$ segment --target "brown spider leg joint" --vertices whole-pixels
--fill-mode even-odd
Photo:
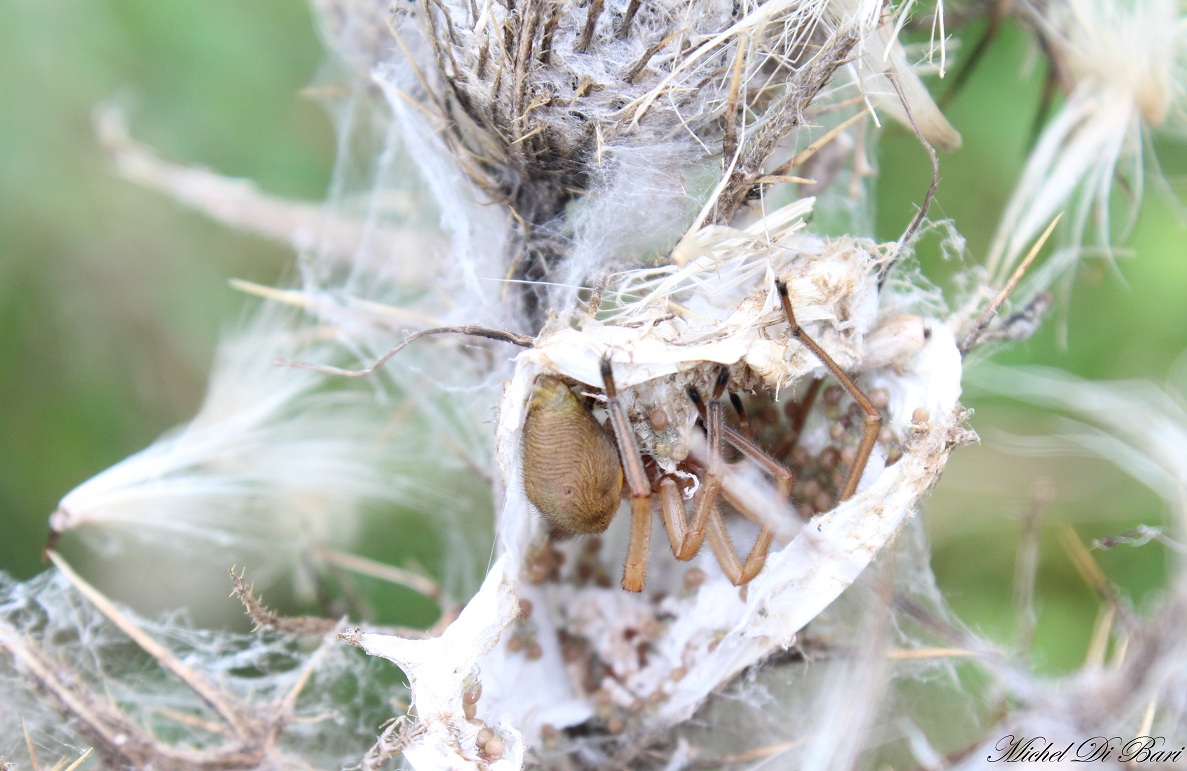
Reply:
[[[695,386],[688,389],[688,394],[705,425],[708,441],[705,483],[699,495],[692,525],[688,532],[684,531],[683,518],[665,510],[665,521],[675,552],[677,541],[684,547],[676,555],[680,560],[690,558],[706,539],[727,578],[736,585],[748,583],[760,572],[765,563],[774,534],[769,522],[761,514],[761,509],[730,497],[725,485],[729,475],[721,457],[720,443],[724,439],[777,478],[778,500],[785,503],[790,492],[792,473],[769,456],[747,436],[722,424],[720,398],[728,383],[728,368],[722,367],[715,384],[713,401],[707,406]],[[719,496],[725,496],[743,516],[761,524],[762,530],[743,564],[730,538],[717,502]],[[731,392],[731,400],[737,408],[741,401]],[[690,548],[690,539],[695,539],[695,548]]]
[[[624,471],[631,493],[631,531],[622,584],[624,590],[635,592],[642,591],[645,582],[651,526],[650,486],[641,456],[626,414],[618,400],[617,386],[614,380],[610,359],[608,355],[602,357],[600,368],[607,400],[606,407]]]
[[[685,533],[675,557],[681,560],[691,559],[699,550],[704,540],[709,521],[712,516],[721,517],[717,510],[717,500],[722,487],[723,466],[721,443],[723,432],[721,399],[729,380],[729,368],[723,365],[719,371],[714,386],[712,401],[706,407],[697,389],[691,385],[688,389],[689,398],[704,417],[709,444],[709,462],[703,481],[703,485],[697,496],[692,523]]]
[[[740,432],[748,440],[753,438],[753,431],[745,408],[740,398],[737,393],[730,391],[729,397],[738,419]]]
[[[791,334],[813,353],[857,402],[866,415],[863,434],[854,463],[851,467],[839,500],[844,501],[850,498],[855,492],[873,449],[883,420],[880,412],[865,394],[828,354],[800,327],[795,318],[785,281],[776,278],[775,286],[790,327]]]

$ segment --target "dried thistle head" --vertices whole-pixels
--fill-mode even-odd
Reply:
[[[532,332],[544,325],[549,310],[572,306],[575,286],[596,282],[613,269],[668,250],[703,202],[689,192],[721,173],[725,176],[702,220],[729,223],[750,201],[805,160],[790,156],[788,138],[829,113],[826,106],[861,93],[865,96],[840,107],[840,115],[861,114],[867,102],[892,103],[901,98],[883,77],[886,57],[895,52],[889,67],[928,135],[943,145],[955,144],[956,137],[905,63],[876,7],[870,4],[769,2],[751,8],[723,2],[645,4],[629,0],[583,3],[533,1],[525,4],[434,2],[398,10],[392,29],[412,66],[382,65],[376,75],[394,102],[413,98],[422,105],[425,129],[441,137],[446,152],[489,200],[506,207],[510,225],[502,258]],[[858,56],[873,57],[862,66],[850,62]],[[846,79],[859,85],[844,94]]]
[[[918,121],[921,135],[945,146],[959,141],[908,67],[876,5],[849,3],[669,6],[634,3],[436,3],[399,11],[392,29],[410,64],[382,63],[374,73],[400,118],[420,127],[414,142],[446,157],[507,214],[508,226],[483,242],[483,254],[504,264],[511,318],[536,336],[532,348],[518,357],[500,407],[496,449],[504,487],[497,560],[478,595],[439,641],[409,641],[367,633],[350,638],[369,652],[395,660],[411,678],[421,731],[404,752],[413,763],[476,762],[518,768],[528,747],[542,753],[560,728],[585,725],[614,745],[684,719],[714,687],[793,638],[797,630],[850,581],[898,529],[960,439],[959,362],[944,324],[909,313],[912,300],[882,303],[877,280],[895,258],[860,238],[819,239],[800,232],[812,204],[786,194],[795,170],[858,121],[869,104],[906,101],[891,114]],[[733,384],[771,398],[824,371],[818,357],[789,343],[773,279],[789,283],[801,319],[841,367],[882,386],[888,418],[899,428],[928,413],[889,472],[882,451],[867,477],[872,489],[831,512],[837,571],[790,578],[811,563],[795,511],[770,516],[781,545],[743,599],[713,563],[684,574],[655,537],[647,593],[636,598],[601,586],[623,560],[626,516],[617,516],[602,541],[586,540],[554,548],[533,505],[547,470],[534,449],[540,384],[562,384],[597,402],[605,359],[619,381],[630,433],[654,466],[678,474],[684,452],[697,453],[696,410],[687,389],[711,387],[725,364]],[[749,477],[734,487],[759,509],[775,500],[769,482]],[[578,288],[591,285],[603,302],[588,315],[578,301]],[[493,728],[501,742],[497,759],[485,754],[487,735],[474,718]],[[481,701],[466,702],[467,678],[482,681]],[[804,148],[817,118],[833,127]],[[595,675],[603,664],[614,674],[604,683]],[[893,513],[865,518],[874,504]],[[650,258],[660,267],[636,269]]]
[[[377,24],[389,7],[374,0],[316,1],[354,70],[372,78],[395,118],[378,121],[381,155],[363,176],[368,197],[344,240],[325,235],[302,260],[303,288],[288,292],[318,323],[299,329],[310,347],[297,358],[323,363],[335,357],[318,345],[331,337],[366,360],[405,325],[486,322],[531,333],[534,345],[511,364],[488,349],[403,363],[369,383],[375,403],[342,399],[329,379],[291,370],[242,366],[238,378],[217,378],[211,401],[191,426],[66,498],[55,528],[123,521],[241,543],[252,527],[285,542],[285,564],[296,562],[305,543],[345,533],[363,499],[411,503],[482,538],[473,498],[459,494],[460,478],[489,479],[501,508],[496,560],[479,592],[438,636],[349,632],[346,639],[400,664],[412,681],[416,717],[388,725],[363,765],[378,765],[398,751],[415,767],[521,767],[526,761],[643,766],[642,747],[686,720],[729,680],[758,713],[762,661],[804,639],[805,623],[855,639],[867,629],[821,615],[881,552],[899,536],[956,444],[972,439],[958,403],[962,362],[952,334],[962,321],[893,264],[903,253],[854,235],[825,239],[805,232],[804,163],[813,158],[846,171],[818,174],[812,185],[858,198],[867,107],[913,125],[922,139],[943,147],[959,141],[912,71],[894,37],[907,7],[852,0],[734,4],[715,2],[427,2],[398,8],[390,28]],[[697,486],[706,453],[690,388],[704,391],[722,379],[749,396],[758,440],[773,448],[789,405],[825,368],[789,336],[775,281],[788,283],[800,321],[842,369],[855,374],[889,424],[856,496],[837,505],[836,467],[851,448],[854,420],[838,389],[822,389],[822,406],[794,430],[803,458],[788,461],[810,503],[791,510],[762,475],[737,468],[732,492],[771,512],[757,523],[728,521],[739,542],[762,526],[778,533],[766,568],[739,591],[707,553],[687,567],[654,538],[646,593],[627,594],[614,587],[625,549],[627,519],[612,493],[581,509],[607,535],[557,544],[536,510],[550,508],[535,483],[556,492],[541,456],[566,450],[524,448],[577,430],[597,446],[599,473],[565,471],[611,491],[623,484],[599,422],[603,361],[615,370],[630,440],[652,466]],[[1179,8],[1157,2],[1128,15],[1102,3],[1023,4],[1069,84],[1069,109],[1041,143],[1027,181],[1041,180],[1008,217],[999,271],[1081,182],[1096,205],[1140,125],[1167,125],[1177,116],[1178,68],[1165,66],[1181,28]],[[925,618],[886,593],[862,647],[856,674],[816,690],[824,713],[804,763],[830,767],[857,763],[857,749],[835,750],[843,728],[871,731],[888,676],[882,645],[899,621]],[[996,670],[1035,716],[1057,708],[1074,724],[1117,700],[1129,719],[1140,701],[1119,698],[1132,679],[1139,695],[1175,704],[1181,646],[1166,622],[1132,667],[1066,695],[1044,692],[1030,673],[1004,666]],[[1168,19],[1148,58],[1092,55],[1112,42],[1101,33],[1115,19],[1125,41],[1154,17]],[[389,199],[402,152],[419,167],[433,203],[396,211]],[[393,434],[447,472],[430,485],[424,465],[368,455],[372,439]],[[445,235],[422,241],[383,226],[409,211],[440,220]],[[480,447],[497,401],[496,454],[432,441],[436,433],[465,434]],[[379,432],[368,406],[377,407],[425,419]],[[926,573],[926,548],[895,555],[896,569]],[[463,390],[445,376],[459,359],[480,384]],[[274,348],[255,339],[244,362],[268,364]],[[185,517],[160,517],[168,498],[194,503]],[[860,704],[847,712],[849,689],[865,686]],[[589,312],[577,298],[587,290],[602,301]],[[692,755],[676,744],[669,765]],[[544,391],[560,398],[561,408],[545,407]],[[462,547],[449,554],[461,562],[476,551]],[[1182,616],[1179,598],[1166,606],[1175,620]],[[429,387],[405,388],[422,373]]]
[[[718,685],[795,638],[796,633],[843,589],[896,533],[938,474],[952,445],[967,438],[959,426],[959,361],[944,322],[912,315],[883,301],[878,276],[892,261],[886,251],[859,237],[825,240],[802,232],[811,201],[788,202],[793,173],[819,145],[799,149],[816,119],[837,120],[822,144],[854,124],[887,87],[885,57],[905,88],[903,111],[932,112],[921,133],[951,144],[949,130],[903,62],[876,4],[770,2],[756,7],[605,4],[476,5],[440,2],[397,13],[392,28],[407,60],[376,62],[371,73],[393,106],[409,149],[429,147],[421,161],[454,244],[456,263],[441,263],[442,286],[471,288],[480,302],[458,309],[426,290],[421,316],[454,315],[474,308],[536,334],[533,348],[517,359],[501,403],[496,439],[503,491],[496,561],[480,591],[438,639],[351,633],[349,639],[402,665],[412,682],[419,726],[398,741],[411,763],[428,766],[454,760],[514,767],[557,730],[584,725],[613,746],[682,721]],[[823,369],[818,359],[790,341],[773,288],[776,278],[791,287],[800,320],[840,366],[885,389],[885,411],[905,445],[896,464],[880,450],[858,495],[803,528],[796,512],[778,509],[769,520],[779,542],[765,570],[740,594],[710,560],[684,571],[657,547],[647,594],[625,595],[586,578],[615,571],[622,558],[623,517],[612,523],[603,548],[591,541],[566,545],[573,571],[535,577],[532,565],[547,546],[546,529],[527,500],[524,442],[531,439],[532,390],[555,383],[597,388],[598,362],[607,355],[619,374],[630,431],[655,465],[678,471],[680,446],[698,454],[691,386],[706,388],[725,365],[734,384],[772,400]],[[371,254],[356,265],[306,260],[301,304],[319,320],[315,330],[365,353],[375,348],[369,277],[384,274]],[[604,305],[589,318],[576,310],[576,287],[605,279]],[[760,508],[772,500],[769,483],[740,475],[735,495],[750,495]],[[511,302],[503,309],[483,278],[512,278]],[[344,7],[348,13],[373,11],[369,3]]]

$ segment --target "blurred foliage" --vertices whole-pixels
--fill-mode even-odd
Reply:
[[[0,6],[0,241],[0,395],[5,429],[0,435],[0,567],[22,579],[36,573],[48,515],[69,488],[143,446],[196,410],[218,332],[235,318],[243,300],[226,285],[231,275],[272,283],[292,261],[289,250],[226,229],[115,176],[96,144],[90,118],[95,107],[115,100],[129,111],[133,135],[170,157],[255,180],[268,192],[317,200],[325,194],[334,152],[333,129],[317,103],[299,96],[325,58],[304,4],[291,2],[91,0],[13,0]],[[1011,405],[970,400],[984,444],[960,450],[926,507],[938,577],[956,609],[969,623],[1006,642],[1015,634],[1012,582],[1021,521],[1036,483],[1049,478],[1057,488],[1042,541],[1036,656],[1044,666],[1063,671],[1080,663],[1097,610],[1097,600],[1074,572],[1053,533],[1056,523],[1073,523],[1085,541],[1162,519],[1161,502],[1106,463],[1090,460],[1017,458],[993,449],[998,432],[1043,433],[1053,424],[1043,415]],[[1141,222],[1129,242],[1133,255],[1115,267],[1091,262],[1077,275],[1072,293],[1033,340],[995,355],[998,361],[1058,366],[1086,377],[1163,379],[1187,344],[1187,262],[1181,255],[1183,228],[1170,203],[1150,184]],[[979,259],[1023,163],[1039,108],[1044,66],[1023,34],[1008,31],[997,40],[964,89],[952,98],[949,115],[964,135],[964,148],[941,158],[942,181],[931,216],[953,218],[967,240],[969,260]],[[878,237],[889,240],[899,235],[931,181],[926,156],[910,133],[890,126],[879,148]],[[1165,581],[1166,565],[1161,546],[1096,553],[1107,574],[1139,603]],[[946,273],[934,235],[921,244],[921,260],[931,276]],[[1185,161],[1169,151],[1160,155],[1174,188]],[[160,578],[179,593],[189,575]],[[144,575],[126,575],[122,591],[130,592]],[[227,566],[211,566],[220,581]]]
[[[21,579],[37,573],[48,514],[68,489],[146,445],[162,431],[191,417],[200,402],[217,337],[237,316],[244,300],[226,284],[232,275],[270,283],[292,262],[291,250],[223,228],[165,198],[117,178],[97,143],[91,117],[96,107],[116,101],[129,113],[133,133],[168,156],[212,167],[223,173],[255,179],[269,192],[318,199],[324,195],[334,152],[332,127],[319,105],[298,95],[325,58],[302,3],[174,2],[18,0],[0,5],[0,237],[0,393],[5,429],[0,435],[0,567]],[[195,577],[161,575],[151,582],[184,585]],[[127,581],[142,584],[146,577],[137,571]]]
[[[1015,563],[1025,515],[1037,486],[1053,482],[1056,495],[1045,515],[1035,596],[1040,616],[1035,638],[1035,662],[1041,671],[1067,671],[1081,665],[1098,609],[1098,599],[1076,573],[1056,536],[1056,528],[1070,523],[1085,542],[1127,531],[1140,523],[1159,524],[1165,517],[1164,505],[1154,494],[1105,461],[1083,458],[1020,457],[1002,452],[998,441],[1007,435],[1042,436],[1058,432],[1054,416],[1025,406],[969,395],[962,401],[976,412],[970,423],[981,435],[982,444],[955,451],[940,483],[925,504],[926,521],[933,541],[933,567],[953,607],[970,625],[1007,644],[1017,633],[1013,594]],[[1185,234],[1178,206],[1157,183],[1148,181],[1141,216],[1133,233],[1120,245],[1116,266],[1102,259],[1086,261],[1077,273],[1069,296],[1059,296],[1043,327],[1028,341],[992,354],[997,363],[1056,367],[1093,380],[1147,379],[1162,383],[1187,348],[1187,265],[1181,245]],[[990,47],[963,89],[950,97],[946,112],[963,136],[963,148],[941,156],[941,181],[930,218],[951,218],[967,242],[966,260],[981,260],[1036,134],[1046,66],[1030,38],[1007,27]],[[927,158],[914,136],[894,126],[881,141],[877,201],[879,238],[890,240],[902,232],[931,181]],[[1167,554],[1159,544],[1092,553],[1125,597],[1143,605],[1167,581]],[[1173,191],[1183,192],[1187,160],[1180,145],[1166,143],[1157,159]],[[918,252],[925,274],[938,279],[955,267],[944,263],[935,234],[923,238]],[[975,28],[963,37],[970,49],[980,31]],[[975,380],[977,355],[970,360],[968,374]]]

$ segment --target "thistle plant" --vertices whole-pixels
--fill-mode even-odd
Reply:
[[[1060,682],[1041,679],[1007,646],[965,626],[935,585],[920,516],[950,457],[984,430],[960,401],[967,384],[1071,415],[1059,447],[1108,457],[1165,498],[1168,517],[1100,548],[1158,540],[1181,553],[1184,414],[1169,396],[985,364],[988,353],[1027,338],[1090,245],[1113,249],[1112,208],[1138,211],[1149,132],[1181,128],[1183,10],[1175,3],[1052,2],[967,10],[960,22],[1006,11],[1036,38],[1066,99],[1038,138],[987,255],[965,255],[955,275],[927,277],[914,253],[922,238],[947,230],[946,248],[958,248],[960,222],[941,222],[932,208],[945,152],[961,144],[923,79],[931,61],[950,67],[945,9],[841,0],[508,2],[314,0],[324,39],[345,83],[328,106],[341,127],[339,168],[324,204],[279,199],[203,170],[174,163],[133,140],[118,111],[100,112],[96,131],[120,173],[232,225],[294,245],[292,282],[274,288],[240,281],[250,309],[223,341],[204,404],[190,423],[68,493],[50,519],[51,542],[79,537],[102,555],[141,540],[176,561],[217,560],[262,581],[282,578],[323,605],[323,616],[292,618],[268,609],[240,571],[230,581],[258,630],[255,636],[191,629],[181,615],[148,620],[113,605],[52,551],[54,571],[0,593],[0,683],[14,696],[0,712],[0,730],[61,753],[90,746],[108,767],[599,768],[981,766],[1007,735],[1046,736],[1056,743],[1136,731],[1172,737],[1183,729],[1183,576],[1177,562],[1162,604],[1145,616],[1125,603],[1074,534],[1066,545],[1105,608],[1094,664]],[[613,446],[611,508],[587,537],[567,538],[532,492],[551,463],[523,439],[545,383],[566,393],[569,405]],[[871,158],[885,123],[899,123],[924,147],[931,184],[918,190],[917,214],[898,238],[879,244],[870,229]],[[440,549],[430,565],[383,564],[359,555],[373,529],[430,532]],[[386,627],[366,617],[375,596],[412,589],[440,612],[429,628]],[[1033,620],[1033,568],[1020,556],[1020,618]],[[574,496],[592,482],[576,462],[554,488]],[[899,38],[934,29],[924,56]],[[583,449],[560,435],[546,452],[579,456]],[[353,573],[391,582],[364,591]]]

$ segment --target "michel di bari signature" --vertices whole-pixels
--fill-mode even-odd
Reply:
[[[1179,761],[1187,749],[1181,746],[1176,749],[1169,747],[1164,736],[1141,736],[1130,738],[1098,736],[1058,745],[1042,736],[1028,738],[1006,735],[995,744],[995,752],[986,757],[988,761],[1008,763],[1019,762],[1095,762],[1112,760],[1128,763],[1171,763]]]

